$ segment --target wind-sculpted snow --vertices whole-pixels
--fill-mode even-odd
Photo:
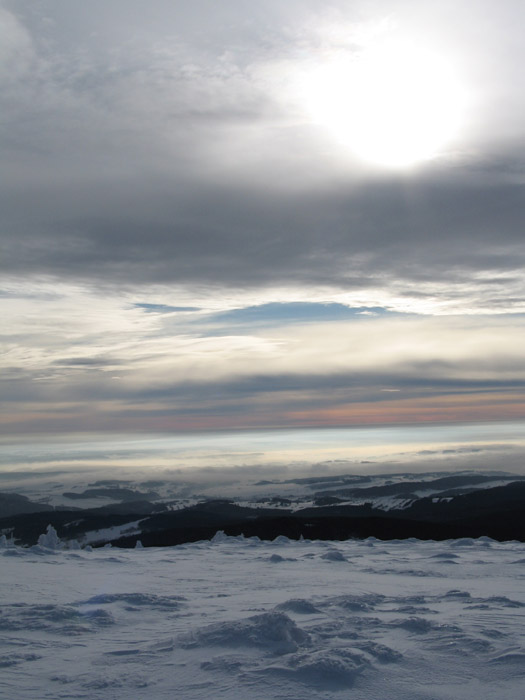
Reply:
[[[319,613],[321,611],[309,601],[304,599],[291,599],[293,600],[286,601],[276,606],[277,609],[282,610],[301,615],[306,615]]]
[[[0,669],[18,665],[28,661],[33,661],[41,658],[41,656],[37,654],[25,653],[12,652],[3,655],[0,659]]]
[[[486,539],[437,542],[399,541],[294,542],[283,536],[271,542],[220,534],[210,541],[159,549],[74,551],[44,546],[22,549],[6,542],[0,552],[0,696],[15,700],[49,700],[81,698],[92,700],[205,700],[250,698],[276,700],[522,700],[525,671],[525,545],[517,542],[499,543]]]
[[[335,549],[331,549],[321,556],[323,557],[322,558],[329,561],[346,561],[346,559],[342,553],[339,550]]]
[[[241,647],[252,646],[261,648],[275,655],[280,655],[295,652],[301,646],[308,646],[310,642],[309,634],[300,628],[285,613],[273,611],[251,617],[245,620],[229,622],[216,623],[190,633],[181,638],[182,647],[193,648],[203,646],[226,646]]]
[[[144,606],[169,610],[178,610],[181,606],[181,602],[186,599],[181,596],[161,596],[145,593],[107,593],[94,596],[80,604],[85,606],[118,603],[124,605],[126,610],[130,611],[137,610],[141,610]]]
[[[100,609],[93,609],[82,611],[76,606],[68,605],[38,604],[32,605],[24,603],[16,603],[11,605],[4,605],[0,613],[0,632],[19,630],[23,631],[34,630],[42,631],[64,635],[77,635],[94,631],[98,628],[114,624],[114,619],[110,612]]]
[[[286,665],[273,665],[266,668],[265,672],[279,675],[311,688],[342,690],[353,686],[356,678],[364,669],[368,662],[365,656],[345,648],[333,648],[329,650],[315,651],[308,654],[296,654],[289,658]]]

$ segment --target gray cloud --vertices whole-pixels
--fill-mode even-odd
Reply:
[[[0,233],[5,356],[2,396],[20,412],[6,417],[5,429],[119,427],[146,415],[152,427],[166,428],[160,417],[269,415],[274,401],[282,414],[398,400],[435,400],[504,394],[511,414],[523,391],[521,318],[510,314],[525,311],[524,185],[525,181],[525,96],[519,88],[525,57],[522,35],[525,8],[519,0],[466,2],[373,1],[265,0],[196,0],[191,3],[92,0],[89,4],[45,0],[0,0],[0,121],[3,171]],[[414,37],[437,48],[458,67],[470,99],[464,130],[441,156],[410,171],[389,171],[363,164],[325,128],[317,124],[299,98],[294,83],[335,51],[357,56],[365,40],[386,28],[397,37]],[[465,314],[462,320],[428,321],[415,315]],[[507,315],[502,324],[487,315],[472,324],[471,314]],[[370,314],[370,327],[357,322],[362,311]]]
[[[514,272],[513,284],[501,283],[522,305],[525,253],[522,243],[524,221],[522,186],[445,186],[434,183],[391,184],[369,185],[366,190],[294,195],[273,202],[264,194],[221,188],[193,193],[178,201],[176,193],[160,212],[156,196],[131,187],[126,199],[115,193],[112,209],[103,215],[51,220],[55,212],[42,212],[38,225],[28,224],[29,231],[24,230],[22,205],[18,214],[18,227],[9,230],[3,259],[5,272],[25,274],[48,274],[78,279],[104,279],[127,283],[184,283],[236,286],[275,284],[328,284],[344,289],[407,281],[447,282],[460,283],[470,279],[474,285],[495,284],[494,276]],[[483,279],[471,277],[481,272]],[[82,208],[89,209],[89,200]]]
[[[493,12],[486,2],[472,16],[462,5],[400,3],[394,16],[412,28],[425,23],[432,36],[454,16],[455,22],[445,38],[455,52],[463,42],[463,52],[478,62],[471,78],[487,111],[476,115],[479,134],[464,156],[412,176],[360,175],[354,164],[330,157],[325,138],[303,123],[283,98],[276,62],[294,63],[323,48],[323,39],[312,32],[313,18],[362,22],[391,15],[391,6],[379,3],[351,14],[345,3],[334,2],[324,12],[319,3],[262,3],[255,9],[240,1],[217,4],[201,1],[191,8],[158,1],[145,13],[142,3],[95,3],[88,12],[75,4],[5,3],[2,18],[13,39],[8,50],[15,68],[8,75],[5,146],[10,167],[0,199],[4,216],[4,272],[145,284],[156,282],[237,286],[326,284],[345,289],[401,285],[403,281],[491,284],[493,275],[516,270],[516,282],[507,293],[511,304],[523,305],[523,211],[522,104],[511,79],[522,52],[513,25],[523,13],[518,2],[507,2],[501,12]],[[513,99],[512,113],[500,114],[498,105]],[[486,37],[491,37],[491,64],[484,57]]]

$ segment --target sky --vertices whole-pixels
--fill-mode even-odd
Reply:
[[[520,1],[322,0],[194,0],[190,2],[122,0],[0,0],[1,308],[0,435],[9,436],[103,432],[114,435],[273,428],[339,428],[350,426],[518,421],[525,419],[525,94],[523,82],[525,5]]]

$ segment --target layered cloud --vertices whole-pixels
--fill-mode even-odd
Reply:
[[[511,417],[523,415],[522,314],[525,310],[524,182],[525,104],[520,85],[524,51],[520,29],[525,13],[521,3],[403,2],[321,3],[316,0],[197,2],[189,3],[92,0],[89,4],[5,0],[0,5],[2,128],[4,179],[0,192],[2,269],[4,430],[153,429],[334,424]],[[467,104],[463,130],[438,158],[403,172],[381,170],[361,162],[323,125],[315,122],[301,96],[311,70],[338,55],[358,56],[369,44],[391,38],[421,40],[450,60],[464,86]]]
[[[21,430],[149,429],[154,430],[329,425],[446,420],[522,418],[525,413],[525,364],[522,351],[525,335],[522,315],[425,316],[329,304],[270,304],[225,312],[140,302],[122,304],[121,297],[98,297],[78,291],[72,307],[73,289],[68,288],[66,294],[45,300],[9,298],[11,333],[5,337],[3,396],[7,409],[2,422],[2,431]]]

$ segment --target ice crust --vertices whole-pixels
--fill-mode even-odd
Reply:
[[[279,700],[480,700],[491,698],[522,700],[525,671],[525,633],[523,629],[525,545],[517,542],[499,543],[484,539],[443,542],[399,541],[296,542],[282,536],[271,542],[219,534],[211,541],[164,548],[76,550],[65,549],[49,530],[36,547],[21,549],[6,540],[0,543],[0,696],[15,700],[39,700],[63,698],[158,700],[236,699]]]

